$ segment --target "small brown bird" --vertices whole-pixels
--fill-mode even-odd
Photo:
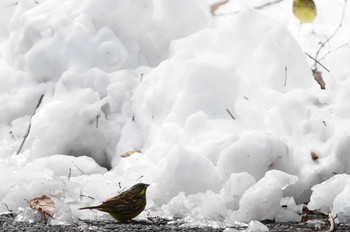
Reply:
[[[129,189],[121,193],[120,194],[105,201],[101,204],[96,206],[92,206],[80,208],[80,210],[89,209],[96,209],[105,212],[109,213],[112,217],[119,221],[124,222],[130,220],[135,217],[139,215],[145,208],[146,204],[146,192],[148,184],[139,183],[133,186]]]

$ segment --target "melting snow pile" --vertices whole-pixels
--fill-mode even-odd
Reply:
[[[323,74],[328,89],[322,91],[313,79],[304,51],[315,54],[325,34],[330,35],[340,20],[334,16],[342,12],[343,2],[338,0],[329,8],[325,0],[319,2],[319,16],[314,25],[319,34],[311,34],[311,28],[306,25],[297,32],[299,26],[291,14],[290,3],[284,2],[262,12],[248,7],[238,13],[214,18],[208,13],[208,4],[201,0],[102,0],[70,1],[54,0],[38,1],[20,0],[17,5],[1,6],[0,55],[0,185],[1,213],[14,212],[19,220],[34,220],[35,216],[25,200],[45,194],[53,199],[57,208],[52,223],[72,223],[75,218],[110,219],[108,215],[94,211],[78,211],[79,207],[97,203],[140,181],[149,183],[147,211],[153,215],[185,218],[189,221],[200,222],[210,221],[227,223],[244,222],[259,226],[253,220],[274,219],[278,221],[300,221],[301,203],[310,201],[308,207],[338,214],[341,221],[350,222],[349,180],[350,166],[350,91],[350,66],[346,65],[350,58],[350,48],[345,46],[333,51],[322,61],[332,72]],[[332,42],[335,47],[350,41],[349,16],[345,14],[344,25]],[[120,156],[136,149],[142,150],[124,158]],[[228,4],[226,11],[237,6]],[[25,143],[17,156],[24,137]],[[41,104],[35,109],[42,94]]]

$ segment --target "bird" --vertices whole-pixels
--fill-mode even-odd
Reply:
[[[95,209],[101,211],[109,213],[112,217],[118,221],[123,222],[128,221],[137,216],[145,209],[146,203],[146,191],[149,185],[150,184],[138,183],[127,190],[105,201],[98,205],[79,208],[79,210],[91,209]]]
[[[302,23],[311,23],[315,18],[317,14],[317,11],[316,6],[313,0],[294,0],[293,5],[293,12],[296,18]]]

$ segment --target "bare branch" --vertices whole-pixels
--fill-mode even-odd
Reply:
[[[328,69],[321,63],[316,59],[312,57],[312,56],[307,53],[305,53],[309,58],[315,61],[315,63],[317,63],[327,71],[330,72],[330,70]]]
[[[325,57],[326,57],[333,52],[337,50],[346,46],[349,46],[350,42],[350,41],[344,44],[339,46],[332,50],[330,48],[329,50],[323,57],[318,60],[320,61],[325,59]]]
[[[331,39],[336,35],[339,30],[343,25],[343,21],[345,16],[345,12],[346,8],[347,0],[344,0],[344,5],[340,22],[338,26],[335,30],[331,35],[331,36],[327,38],[324,42],[322,42],[319,48],[316,53],[315,61],[315,62],[314,66],[317,71],[317,66],[318,62],[316,62],[316,60],[320,60],[318,59],[320,52]]]
[[[17,152],[17,156],[20,153],[23,146],[26,140],[29,135],[31,127],[31,121],[30,121],[26,135],[25,135],[23,140]],[[31,117],[32,120],[32,118],[35,114],[37,109],[38,109],[41,104],[42,100],[44,96],[44,95],[43,93],[40,97],[38,102]]]
[[[226,110],[233,120],[235,120],[235,118],[232,114],[229,109],[226,109]]]
[[[143,178],[145,176],[141,175],[138,179],[135,180],[137,181]]]
[[[275,1],[262,4],[262,5],[254,7],[254,9],[255,9],[259,10],[272,5],[279,3],[285,0],[275,0]]]
[[[261,5],[253,7],[255,8],[253,9],[260,10],[267,7],[274,5],[283,1],[285,0],[276,0],[274,1],[265,3]],[[239,13],[239,11],[233,11],[233,12],[218,14],[213,14],[213,16],[222,16],[226,15],[235,14]]]
[[[72,162],[77,169],[83,174],[85,174],[83,170],[82,170],[76,165],[74,161],[72,161]]]
[[[93,200],[94,200],[96,199],[92,197],[87,195],[81,194],[80,197],[84,197],[89,198]]]

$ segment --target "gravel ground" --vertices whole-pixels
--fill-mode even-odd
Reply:
[[[76,224],[72,225],[47,225],[44,223],[35,222],[37,223],[17,222],[13,221],[13,219],[5,216],[0,216],[0,231],[13,232],[17,231],[34,232],[40,232],[44,231],[51,232],[80,232],[99,231],[103,232],[110,231],[170,231],[217,232],[226,230],[223,228],[201,227],[191,227],[183,225],[178,222],[174,222],[159,218],[151,218],[147,221],[135,221],[128,223],[120,223],[113,221],[89,221],[83,220]],[[329,228],[328,222],[319,220],[314,222],[292,223],[285,223],[263,222],[271,231],[327,231]],[[338,225],[335,231],[350,231],[350,226]],[[233,227],[226,227],[233,229],[227,231],[241,231],[247,228],[241,227],[231,228]]]
[[[44,231],[51,232],[78,232],[99,231],[103,232],[110,231],[121,231],[125,232],[132,231],[178,231],[209,232],[216,232],[223,231],[225,228],[199,227],[192,227],[184,226],[179,223],[169,221],[164,219],[158,218],[151,218],[147,221],[133,221],[129,223],[121,223],[114,221],[94,221],[82,220],[78,223],[73,225],[47,225],[44,223],[35,222],[37,223],[17,222],[13,221],[13,219],[4,216],[0,216],[0,231],[13,232],[17,231],[34,232],[40,232]]]

